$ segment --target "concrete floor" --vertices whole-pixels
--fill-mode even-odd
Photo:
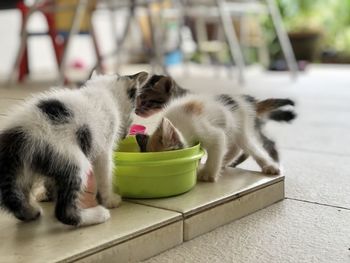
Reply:
[[[147,263],[166,262],[247,262],[251,263],[270,262],[350,262],[350,149],[350,103],[350,66],[319,66],[315,65],[310,67],[307,73],[302,73],[296,82],[289,82],[285,74],[265,74],[248,73],[247,85],[242,91],[262,97],[291,97],[297,101],[298,119],[291,125],[270,124],[266,127],[270,134],[276,139],[280,149],[286,178],[286,199],[265,209],[194,239],[147,261]],[[256,164],[250,160],[240,167],[249,169],[257,169]],[[220,88],[229,88],[229,83],[223,82]],[[210,85],[207,80],[200,83],[206,86]],[[192,84],[189,79],[186,85]],[[199,89],[205,89],[202,85]]]

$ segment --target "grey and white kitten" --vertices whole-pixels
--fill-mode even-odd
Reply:
[[[65,224],[77,226],[95,224],[105,222],[111,215],[105,207],[110,208],[118,207],[122,199],[112,191],[112,171],[113,163],[112,159],[113,147],[126,132],[130,121],[130,116],[134,109],[136,90],[144,85],[149,76],[146,72],[142,72],[131,76],[120,76],[114,75],[94,76],[80,89],[74,90],[62,89],[46,92],[30,99],[9,114],[7,121],[0,133],[0,206],[11,213],[17,218],[24,221],[34,220],[41,215],[42,211],[32,194],[32,187],[36,181],[43,178],[52,182],[54,186],[56,199],[55,214],[58,220]],[[80,208],[79,197],[86,184],[88,174],[92,169],[97,181],[97,188],[102,206],[85,209]]]
[[[159,75],[153,75],[143,87],[137,91],[135,113],[140,116],[146,118],[156,113],[161,111],[174,99],[182,97],[191,94],[190,91],[182,88],[170,77]],[[243,98],[247,101],[251,103],[256,112],[255,126],[254,127],[259,138],[262,142],[265,149],[273,159],[277,162],[279,161],[279,155],[274,141],[266,136],[263,130],[264,125],[269,119],[278,122],[291,122],[296,116],[294,112],[283,108],[285,106],[294,106],[294,102],[290,99],[278,98],[270,98],[265,100],[259,101],[248,95],[243,95]],[[242,152],[240,156],[236,158],[230,166],[235,167],[244,161],[249,157],[249,153]],[[228,95],[221,95],[224,104],[225,103],[230,104],[232,98]]]
[[[207,152],[208,157],[204,167],[198,172],[198,179],[204,181],[216,181],[219,177],[223,168],[231,164],[237,157],[241,151],[248,154],[254,158],[261,168],[263,173],[275,175],[280,173],[279,163],[271,157],[268,151],[264,148],[263,143],[256,129],[257,110],[255,101],[252,97],[242,96],[230,96],[225,94],[217,96],[207,96],[190,94],[172,101],[164,110],[162,120],[158,127],[151,136],[143,135],[137,135],[136,137],[142,151],[153,152],[175,150],[195,145],[198,141]]]

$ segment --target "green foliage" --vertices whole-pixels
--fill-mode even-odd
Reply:
[[[298,31],[296,32],[303,31],[320,31],[322,27],[322,17],[319,15],[323,5],[321,4],[329,0],[278,0],[279,7],[286,27],[289,32]]]
[[[284,24],[288,32],[318,32],[322,34],[321,45],[321,49],[332,49],[338,52],[343,53],[350,54],[350,0],[276,0],[282,16]],[[281,54],[279,45],[272,27],[272,23],[270,19],[265,19],[264,23],[267,30],[267,38],[269,45],[270,54],[272,58],[280,57]]]
[[[332,48],[340,52],[344,52],[350,54],[350,0],[328,0],[329,4],[327,8],[324,9],[322,15],[324,19],[324,26],[326,30],[324,33],[324,47],[328,48]]]

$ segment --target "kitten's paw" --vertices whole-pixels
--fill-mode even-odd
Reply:
[[[36,188],[33,191],[33,195],[36,201],[41,202],[48,201],[49,199],[48,197],[46,188],[44,186],[40,186]]]
[[[22,221],[30,221],[35,220],[40,217],[43,213],[42,209],[40,206],[36,205],[32,205],[23,210],[14,212],[15,217]]]
[[[96,206],[96,207],[84,209],[81,212],[81,221],[80,226],[85,226],[90,225],[103,223],[107,221],[110,217],[110,213],[108,209],[107,209],[102,206]]]
[[[272,175],[278,175],[280,174],[280,170],[279,166],[275,164],[270,164],[272,165],[267,165],[262,168],[262,172],[265,174]]]
[[[97,206],[96,208],[97,210],[96,223],[102,223],[107,221],[110,217],[110,211],[102,206]]]
[[[197,174],[197,177],[198,181],[211,182],[216,182],[218,177],[219,176],[212,175],[211,173],[204,170],[200,170]]]
[[[117,194],[113,193],[114,194],[111,194],[106,198],[103,200],[102,199],[102,204],[106,207],[110,209],[118,207],[122,201],[121,197]]]

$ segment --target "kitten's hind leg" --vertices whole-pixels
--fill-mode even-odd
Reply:
[[[236,144],[229,146],[225,155],[223,163],[223,168],[227,166],[231,166],[230,164],[235,160],[240,151],[240,149]]]
[[[65,224],[77,226],[83,224],[83,219],[81,216],[81,210],[79,207],[79,197],[83,187],[83,173],[88,172],[82,170],[81,167],[74,165],[70,165],[65,169],[65,173],[61,174],[61,176],[56,176],[56,180],[57,197],[56,201],[55,214],[58,220]]]
[[[230,164],[230,167],[236,167],[240,164],[244,162],[249,156],[249,155],[243,152],[243,153],[240,154],[238,158],[233,161],[234,162]]]
[[[279,154],[276,148],[276,146],[275,142],[267,137],[261,132],[260,131],[260,136],[263,142],[263,146],[269,154],[272,159],[278,163],[279,161]]]
[[[32,183],[33,178],[30,178],[30,175],[23,172],[19,175],[14,176],[11,178],[6,178],[6,181],[2,181],[0,190],[2,199],[2,203],[8,210],[14,214],[17,219],[24,221],[29,221],[37,219],[42,213],[41,207],[37,203],[35,199],[31,193],[32,187]]]
[[[240,141],[242,149],[250,155],[252,156],[262,169],[262,173],[268,174],[275,175],[280,173],[279,165],[272,159],[268,153],[264,148],[261,141],[259,140],[255,134],[256,133],[243,133],[242,138]]]
[[[96,180],[97,184],[97,188],[100,200],[103,205],[108,208],[114,208],[120,205],[121,201],[121,197],[117,194],[113,192],[112,182],[113,164],[112,155],[114,151],[110,150],[100,154],[94,163],[93,167]]]
[[[82,219],[80,225],[83,226],[91,225],[96,224],[102,223],[106,221],[110,218],[110,214],[109,210],[100,205],[98,205],[98,206],[81,210],[81,217]]]
[[[87,180],[87,176],[91,169],[91,166],[89,162],[86,158],[82,158],[78,166],[71,164],[66,166],[64,174],[56,177],[57,199],[55,213],[58,220],[65,224],[79,226],[83,226],[102,223],[109,219],[110,216],[109,211],[101,206],[86,209],[82,209],[79,205],[79,198]]]
[[[203,168],[199,171],[197,176],[200,181],[206,181],[215,182],[219,178],[221,170],[223,166],[223,161],[225,153],[226,148],[225,143],[225,135],[222,131],[215,129],[211,130],[207,129],[206,139],[199,140],[204,149],[206,149],[208,156],[207,160]]]

